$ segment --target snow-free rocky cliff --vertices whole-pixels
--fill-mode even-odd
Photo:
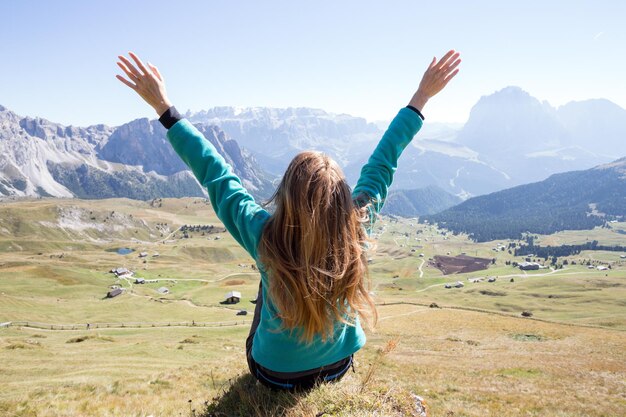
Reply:
[[[206,196],[205,192],[167,142],[165,129],[155,120],[139,119],[117,127],[99,125],[84,127],[65,126],[39,118],[21,117],[0,105],[0,196],[42,196],[95,198],[124,197],[140,199],[161,197]],[[271,191],[272,185],[253,158],[242,150],[234,140],[230,139],[218,127],[203,125],[198,127],[225,157],[250,191],[260,197],[267,197]]]

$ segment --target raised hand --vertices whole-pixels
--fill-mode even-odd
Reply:
[[[438,61],[435,56],[424,74],[417,90],[409,104],[422,111],[427,101],[442,90],[455,75],[459,72],[458,65],[461,63],[460,54],[452,49]]]
[[[156,112],[160,116],[172,105],[167,96],[164,79],[157,68],[149,62],[147,66],[132,52],[128,53],[135,63],[137,67],[127,58],[120,55],[117,64],[124,72],[127,75],[128,79],[116,74],[116,78],[129,87],[137,92]]]

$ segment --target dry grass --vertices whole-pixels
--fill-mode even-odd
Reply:
[[[304,394],[274,393],[259,384],[246,372],[243,344],[247,328],[226,329],[108,330],[102,334],[114,336],[114,343],[90,343],[88,351],[79,344],[65,344],[67,332],[48,332],[39,349],[0,350],[0,360],[9,365],[0,382],[6,388],[0,395],[0,415],[17,416],[217,416],[411,416],[416,414],[414,394],[424,397],[429,405],[431,416],[502,417],[534,416],[581,417],[622,416],[626,411],[626,333],[618,331],[562,325],[476,312],[445,309],[415,308],[407,312],[404,305],[380,307],[382,320],[376,334],[370,334],[367,346],[356,355],[356,373],[351,372],[340,382],[323,386]],[[26,330],[12,329],[7,343],[18,343],[30,337]],[[186,344],[184,350],[175,349],[186,339],[199,342]]]
[[[325,385],[304,394],[273,393],[257,383],[246,372],[244,346],[248,326],[221,328],[161,328],[53,331],[11,328],[0,329],[0,416],[125,416],[406,416],[417,415],[415,395],[426,398],[432,417],[566,417],[609,417],[626,415],[626,316],[624,306],[626,267],[613,252],[583,254],[614,261],[615,268],[608,273],[588,270],[578,265],[548,276],[532,274],[511,281],[502,277],[519,271],[503,264],[513,256],[492,250],[494,243],[472,244],[464,236],[450,236],[447,240],[433,227],[381,221],[387,230],[379,239],[379,252],[372,254],[371,274],[380,306],[380,321],[376,333],[368,334],[368,344],[356,356],[356,371],[337,384]],[[226,233],[218,242],[201,236],[164,243],[153,223],[167,222],[174,229],[181,224],[220,224],[205,203],[191,199],[166,199],[161,209],[129,200],[88,201],[47,200],[5,204],[0,226],[9,228],[14,217],[24,226],[11,235],[0,235],[0,314],[4,320],[34,320],[59,323],[113,322],[222,321],[235,319],[235,311],[219,305],[227,290],[223,285],[237,285],[245,300],[255,298],[259,279],[237,265],[251,263],[244,251]],[[94,231],[38,227],[39,221],[53,222],[57,207],[75,207],[94,212],[98,218],[114,211],[131,226],[102,237]],[[422,278],[417,268],[424,259],[449,252],[454,256],[462,252],[486,258],[498,256],[498,262],[486,271],[445,277],[425,261]],[[154,292],[162,283],[139,286],[112,301],[101,298],[114,281],[108,270],[123,264],[146,278],[169,279],[167,302],[154,302]],[[503,278],[494,283],[467,283],[464,289],[443,289],[444,282],[489,274]],[[145,263],[134,255],[120,256],[105,249],[125,246],[162,255]],[[601,243],[624,236],[603,229],[598,236]],[[577,240],[595,238],[580,231],[557,238]],[[533,312],[533,320],[518,317],[525,308]],[[578,324],[602,326],[606,329],[583,327]],[[444,308],[426,308],[433,302]],[[241,308],[252,307],[242,300]]]
[[[415,400],[411,393],[388,384],[379,384],[370,379],[367,393],[361,392],[362,382],[358,375],[348,375],[338,384],[326,384],[306,393],[281,393],[273,392],[256,383],[251,375],[245,374],[238,377],[224,390],[211,400],[197,415],[204,417],[246,416],[263,417],[269,416],[292,417],[351,416],[420,416],[416,412]]]

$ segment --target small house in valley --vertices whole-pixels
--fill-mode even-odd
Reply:
[[[526,261],[518,264],[519,269],[522,270],[536,270],[540,269],[540,265],[539,264],[535,262],[530,262]]]
[[[158,292],[161,294],[169,294],[170,291],[169,290],[167,287],[161,287],[157,289],[157,293]]]
[[[230,291],[226,296],[226,298],[224,302],[226,304],[235,304],[240,302],[241,297],[242,297],[240,292],[236,291]]]
[[[107,298],[113,298],[119,295],[123,292],[121,288],[117,288],[112,290],[107,293]]]
[[[115,274],[117,277],[121,278],[125,278],[132,277],[134,273],[126,268],[120,267],[119,268],[113,269],[111,272]]]

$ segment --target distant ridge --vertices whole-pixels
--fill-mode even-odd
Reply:
[[[439,212],[455,205],[463,201],[458,197],[453,195],[436,186],[429,186],[424,188],[411,190],[394,190],[390,191],[381,214],[390,214],[403,217],[414,217],[422,215],[433,214]]]
[[[481,242],[497,239],[520,238],[524,232],[547,234],[562,230],[573,230],[588,229],[605,224],[606,220],[626,218],[626,156],[613,162],[582,171],[574,171],[552,175],[544,181],[520,186],[486,195],[472,198],[456,206],[434,215],[420,217],[420,222],[438,223],[442,227],[457,233],[467,233],[473,240]]]

